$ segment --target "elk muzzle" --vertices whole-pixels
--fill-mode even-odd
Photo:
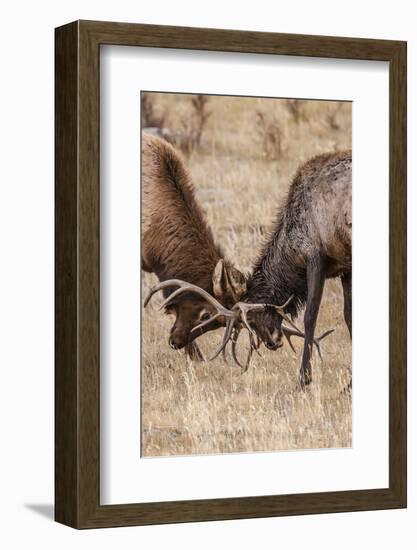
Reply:
[[[274,351],[283,346],[283,333],[281,329],[275,328],[271,331],[265,327],[263,338],[264,344],[267,349]]]
[[[177,350],[181,349],[186,346],[189,342],[188,336],[179,332],[175,331],[169,337],[169,344],[171,348]]]
[[[173,349],[178,350],[183,348],[190,343],[190,328],[185,322],[184,324],[178,316],[171,328],[169,338],[169,346]]]

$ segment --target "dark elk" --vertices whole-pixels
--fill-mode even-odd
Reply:
[[[171,329],[169,339],[170,346],[175,349],[185,348],[191,359],[202,359],[202,354],[193,339],[205,331],[200,330],[191,334],[193,328],[213,315],[216,311],[212,304],[195,293],[187,293],[176,297],[172,295],[174,288],[169,284],[163,282],[169,279],[181,279],[197,286],[216,298],[216,302],[230,308],[238,300],[246,288],[244,276],[226,260],[220,248],[215,242],[202,210],[196,199],[193,184],[183,161],[178,152],[164,140],[142,133],[142,253],[142,270],[155,273],[161,283],[154,288],[146,303],[154,292],[162,290],[165,298],[171,297],[164,310],[175,315],[175,321]],[[211,330],[222,326],[214,322],[206,330]]]
[[[351,290],[352,250],[352,158],[351,151],[317,156],[303,165],[296,175],[291,185],[286,202],[279,213],[271,236],[253,270],[243,301],[250,303],[265,302],[275,304],[286,304],[284,312],[294,318],[305,304],[304,323],[305,340],[300,375],[300,381],[302,388],[312,382],[311,356],[314,334],[325,282],[327,278],[341,277],[344,297],[344,317],[351,337],[352,325]],[[276,311],[267,308],[253,315],[252,325],[268,348],[275,349],[281,345],[282,339],[281,325],[283,317]]]
[[[299,380],[303,388],[312,382],[311,358],[313,345],[319,349],[319,340],[333,331],[328,331],[318,339],[313,338],[326,278],[341,277],[344,297],[344,316],[350,335],[352,330],[351,283],[352,258],[351,251],[352,229],[352,158],[350,151],[317,156],[302,166],[297,173],[290,187],[285,203],[279,212],[272,232],[247,282],[247,289],[238,302],[229,310],[217,304],[215,315],[194,328],[195,332],[221,318],[226,326],[223,341],[216,355],[225,349],[228,342],[232,341],[232,351],[236,360],[236,342],[242,327],[249,331],[251,351],[258,348],[260,339],[268,349],[275,350],[283,345],[282,337],[293,335],[304,336],[304,347]],[[304,334],[293,324],[293,320],[305,305]],[[180,288],[177,295],[189,291],[186,285]],[[283,325],[283,321],[291,326],[291,330]]]

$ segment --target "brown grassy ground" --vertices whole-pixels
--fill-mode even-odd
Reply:
[[[248,372],[242,375],[232,361],[227,364],[220,358],[210,363],[190,363],[182,352],[176,352],[168,347],[168,335],[173,319],[157,311],[158,299],[143,314],[142,337],[142,455],[152,456],[343,447],[351,447],[351,396],[340,394],[350,377],[351,344],[343,318],[343,303],[340,280],[326,282],[317,333],[334,326],[336,331],[323,342],[324,362],[315,357],[313,371],[314,383],[305,394],[297,390],[297,376],[301,358],[301,342],[297,342],[296,355],[287,347],[274,353],[262,348],[263,359],[255,356]],[[351,147],[351,107],[349,103],[305,101],[295,105],[285,100],[210,97],[206,107],[210,114],[202,133],[200,145],[187,149],[187,160],[197,192],[215,236],[222,245],[228,257],[242,270],[249,270],[298,166],[316,154]],[[156,111],[164,117],[164,125],[186,136],[195,122],[189,95],[151,94]],[[206,356],[220,341],[221,333],[208,333],[198,341]],[[156,281],[155,276],[143,273],[143,296]],[[267,122],[262,127],[259,112]]]

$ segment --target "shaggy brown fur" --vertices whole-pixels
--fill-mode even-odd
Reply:
[[[160,281],[176,278],[197,285],[212,294],[224,304],[231,306],[243,291],[244,277],[228,262],[223,260],[222,250],[215,242],[202,210],[196,199],[193,185],[190,176],[180,155],[170,144],[158,138],[142,133],[142,269],[155,273]],[[171,330],[170,343],[173,348],[180,348],[191,343],[190,330],[200,322],[200,317],[203,311],[211,312],[209,306],[199,297],[188,293],[178,298],[174,304],[170,304],[168,312],[176,314],[176,321]],[[213,292],[213,284],[219,271],[214,268],[220,263],[220,278],[216,284],[217,292]],[[165,291],[165,295],[169,295],[173,289]],[[211,330],[218,327],[213,323]]]
[[[219,259],[223,257],[220,247],[215,244],[211,229],[208,226],[200,206],[196,201],[194,188],[189,174],[178,152],[168,143],[144,133],[142,137],[142,268],[154,272],[161,281],[175,277],[200,286],[208,291],[212,290],[212,274]]]

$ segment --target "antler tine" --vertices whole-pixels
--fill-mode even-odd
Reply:
[[[179,288],[164,301],[161,307],[166,307],[172,299],[185,292],[194,292],[202,297],[216,308],[223,316],[231,317],[232,315],[231,311],[224,307],[210,294],[203,289],[197,286],[178,279],[170,279],[172,280],[167,280],[160,283],[151,289],[145,300],[144,305],[146,307],[153,295],[157,292],[166,288],[178,286]]]
[[[175,298],[186,290],[185,287],[180,287],[180,288],[176,290],[166,298],[159,308],[161,310],[174,300],[174,298]]]
[[[334,332],[334,329],[332,329],[325,331],[320,337],[316,338],[314,338],[313,343],[316,345],[319,356],[322,362],[323,360],[323,356],[322,358],[321,350],[319,342],[330,334]]]
[[[196,331],[203,328],[219,317],[223,316],[223,314],[222,313],[218,313],[216,314],[208,319],[208,320],[202,322],[191,330],[190,333],[191,334]]]
[[[299,331],[298,327],[297,326],[288,316],[285,311],[285,309],[292,300],[293,300],[294,296],[292,294],[284,304],[279,306],[271,304],[266,304],[276,310],[283,318],[288,324],[292,326],[295,330]]]
[[[332,328],[324,332],[320,337],[316,338],[318,340],[316,341],[320,341],[335,331],[336,330]]]
[[[171,279],[159,283],[150,289],[150,290],[144,302],[144,307],[146,307],[154,294],[163,289],[176,286],[181,287],[185,284],[188,284],[183,281],[178,279]]]
[[[239,302],[235,304],[230,312],[232,315],[227,323],[223,340],[221,345],[210,360],[215,358],[222,352],[225,358],[226,346],[230,339],[232,339],[232,356],[238,366],[242,368],[243,372],[247,371],[249,367],[251,358],[254,350],[261,356],[258,350],[259,345],[255,341],[255,333],[249,324],[247,317],[247,313],[254,310],[260,311],[265,309],[265,304],[251,304],[243,302]],[[249,336],[250,346],[247,359],[245,365],[242,365],[238,359],[236,351],[237,343],[241,328],[234,328],[235,322],[240,321],[244,328],[248,330]],[[197,326],[192,330],[197,330],[210,323],[216,318],[220,316],[220,314],[216,314],[215,316]]]
[[[264,311],[266,307],[272,308],[283,317],[286,322],[291,325],[294,329],[298,330],[297,325],[289,318],[285,312],[285,309],[292,300],[294,296],[292,294],[283,305],[278,306],[273,304],[264,303],[257,303],[253,304],[244,302],[239,302],[233,306],[232,311],[238,309],[241,313],[242,321],[246,327],[250,332],[253,332],[249,326],[247,320],[247,314],[251,311]]]
[[[243,302],[238,302],[233,306],[232,311],[237,313],[239,312],[240,321],[241,321],[250,334],[254,335],[255,334],[253,330],[250,326],[247,318],[247,314],[252,311],[263,311],[267,304],[255,304]]]
[[[251,346],[250,346],[246,362],[243,368],[243,373],[247,372],[247,371],[249,368],[254,348]]]
[[[294,295],[291,295],[284,304],[283,304],[279,306],[273,306],[278,310],[282,310],[285,314],[285,307],[287,307],[290,302],[291,302],[294,297]]]
[[[225,332],[222,343],[215,353],[209,360],[209,361],[213,360],[223,351],[227,344],[231,336],[232,332],[235,322],[235,317],[229,319],[227,323]]]
[[[250,326],[247,319],[247,316],[245,308],[242,308],[240,309],[241,313],[241,318],[243,323],[245,327],[248,331],[251,338],[253,335],[253,331]],[[252,343],[252,337],[251,339],[251,345]]]
[[[291,337],[294,336],[305,338],[305,334],[297,328],[294,330],[293,328],[282,326],[282,330],[291,348],[295,354],[295,349],[291,341]],[[320,359],[323,360],[320,345],[320,341],[326,337],[334,331],[334,328],[326,331],[319,337],[313,339],[313,344],[316,346]]]
[[[239,329],[235,328],[233,333],[232,342],[232,356],[237,365],[241,368],[244,369],[244,367],[240,362],[237,357],[236,348],[241,329]]]
[[[262,311],[270,304],[258,303],[237,302],[233,307],[232,309],[233,311],[238,310],[242,311],[243,310],[247,313],[254,310],[257,311]],[[271,306],[274,307],[276,306]]]
[[[232,342],[232,356],[237,365],[242,369],[243,373],[247,371],[250,365],[252,355],[254,350],[262,357],[258,350],[259,344],[259,340],[256,344],[253,334],[249,332],[250,347],[246,361],[244,365],[241,364],[237,356],[237,345],[238,339],[242,328],[234,329],[233,337],[231,338]]]
[[[241,331],[241,329],[235,329],[234,334],[235,332],[235,336],[236,337],[232,338],[232,355],[234,360],[238,366],[242,369],[242,373],[245,373],[248,369],[250,365],[251,358],[253,353],[253,349],[254,349],[251,344],[246,361],[244,365],[242,365],[238,359],[236,350],[237,344],[238,339]]]
[[[295,334],[289,334],[286,328],[287,327],[282,327],[283,333],[291,348],[294,353],[296,353],[296,351],[291,340],[291,336]]]
[[[252,331],[250,332],[249,333],[249,338],[252,351],[253,349],[259,356],[259,357],[263,358],[262,354],[260,353],[258,349],[259,345],[259,342],[255,342],[254,332]]]

